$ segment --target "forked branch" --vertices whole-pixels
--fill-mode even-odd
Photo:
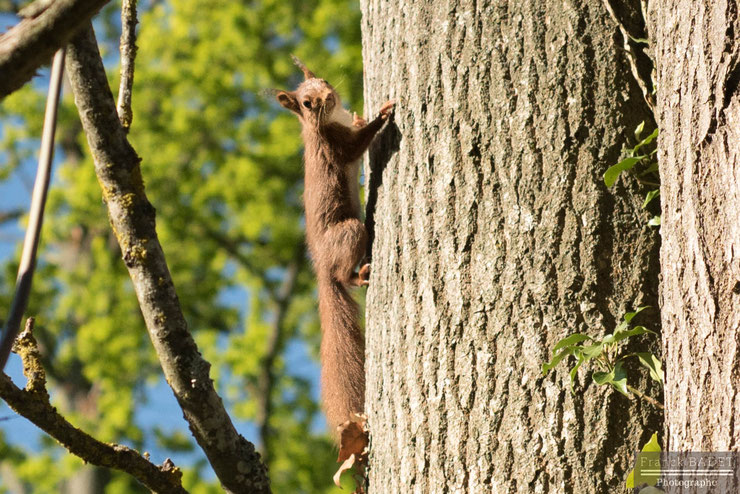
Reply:
[[[162,466],[155,465],[134,450],[122,445],[103,443],[72,425],[51,405],[46,387],[46,378],[36,341],[32,333],[33,327],[33,319],[29,317],[24,331],[18,336],[14,349],[21,357],[27,382],[25,389],[18,388],[6,374],[0,374],[0,396],[16,412],[29,420],[56,440],[69,451],[86,462],[97,466],[117,469],[129,474],[155,493],[188,493],[181,485],[182,474],[168,458]]]

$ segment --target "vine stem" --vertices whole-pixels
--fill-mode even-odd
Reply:
[[[53,156],[58,104],[60,94],[65,55],[65,47],[57,51],[53,61],[42,136],[38,167],[33,191],[28,224],[24,240],[23,249],[16,282],[16,289],[0,344],[0,373],[4,368],[19,330],[22,318],[28,304],[36,261],[36,257],[50,179]]]
[[[659,402],[653,398],[645,394],[633,387],[627,384],[627,389],[632,393],[643,399],[659,409],[664,411],[664,406]]]

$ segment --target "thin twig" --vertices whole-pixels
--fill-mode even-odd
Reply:
[[[125,131],[128,131],[131,125],[133,116],[132,111],[132,90],[134,79],[134,63],[137,50],[136,41],[136,36],[137,14],[136,12],[137,0],[123,0],[121,13],[122,31],[120,41],[120,53],[121,65],[119,90],[117,104],[117,111],[119,119]]]
[[[632,393],[643,399],[651,404],[660,410],[664,410],[664,405],[659,402],[653,398],[643,393],[637,389],[627,384],[627,389]]]
[[[634,79],[637,83],[650,110],[654,113],[655,103],[655,99],[653,93],[653,84],[651,80],[646,80],[642,75],[637,65],[637,54],[635,36],[631,35],[625,25],[621,22],[616,13],[610,0],[603,0],[603,3],[611,18],[617,25],[623,37],[623,44],[624,48],[627,53],[631,71]]]
[[[88,463],[102,467],[113,468],[128,473],[154,492],[183,494],[187,493],[181,484],[182,473],[167,458],[162,466],[154,465],[136,451],[123,445],[103,443],[70,424],[50,403],[47,389],[45,372],[40,360],[40,354],[37,343],[32,333],[33,327],[33,318],[28,318],[25,329],[18,337],[14,349],[21,357],[27,382],[25,389],[18,388],[6,374],[0,374],[0,395],[15,412],[29,420],[55,439],[68,450]]]
[[[4,368],[10,353],[13,343],[20,327],[20,323],[28,303],[36,261],[36,256],[43,219],[44,210],[50,180],[54,146],[54,137],[56,129],[57,111],[61,87],[65,55],[65,48],[61,48],[55,55],[52,68],[44,122],[38,168],[33,191],[29,220],[16,282],[16,289],[0,345],[0,372]]]

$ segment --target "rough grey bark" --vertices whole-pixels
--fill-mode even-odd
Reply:
[[[650,21],[657,69],[659,137],[663,245],[661,251],[662,285],[661,290],[666,370],[666,430],[669,449],[688,451],[740,451],[740,276],[740,71],[740,21],[737,2],[732,0],[660,0],[651,3]]]
[[[625,58],[620,32],[599,1],[495,1],[403,2],[362,0],[366,114],[373,114],[385,99],[397,98],[396,117],[370,151],[368,225],[374,228],[371,277],[366,310],[367,410],[371,435],[370,492],[616,492],[626,477],[633,450],[661,426],[659,413],[649,405],[634,402],[581,378],[575,395],[570,394],[565,369],[543,379],[540,368],[557,340],[572,332],[602,333],[612,330],[618,317],[636,305],[657,305],[658,233],[645,225],[649,215],[641,209],[642,192],[634,180],[622,179],[613,191],[605,188],[601,174],[618,159],[638,123],[651,118]],[[641,322],[659,319],[655,310]]]
[[[253,445],[238,433],[226,411],[209,375],[210,364],[203,359],[187,327],[155,228],[155,210],[146,196],[139,158],[127,139],[125,131],[120,123],[92,28],[88,26],[72,39],[69,47],[67,70],[76,103],[95,165],[95,170],[109,214],[111,225],[118,241],[136,293],[149,334],[167,380],[199,445],[203,450],[226,492],[235,493],[249,492],[261,493],[270,491],[266,469]]]
[[[108,0],[55,0],[51,2],[40,0],[24,9],[22,13],[28,17],[4,34],[0,35],[0,100],[30,80],[40,66],[48,62],[55,51],[66,44],[72,35],[90,20]]]

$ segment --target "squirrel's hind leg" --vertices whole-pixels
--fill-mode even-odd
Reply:
[[[368,284],[354,270],[364,257],[368,238],[364,224],[355,218],[351,218],[328,228],[324,235],[323,242],[323,249],[326,254],[326,267],[334,279],[342,283],[360,286]]]

